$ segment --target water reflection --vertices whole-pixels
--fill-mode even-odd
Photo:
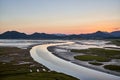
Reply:
[[[66,74],[71,75],[78,78],[82,80],[120,80],[120,77],[112,75],[102,72],[101,72],[87,68],[74,64],[68,61],[62,60],[64,59],[59,58],[52,54],[47,49],[48,46],[62,45],[65,44],[63,45],[68,44],[72,44],[72,42],[69,42],[67,43],[50,44],[46,44],[33,47],[30,52],[32,57],[33,57],[34,60],[44,65],[50,69],[53,70],[60,72],[62,72]]]

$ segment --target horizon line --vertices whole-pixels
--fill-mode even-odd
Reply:
[[[65,33],[52,33],[42,32],[38,32],[28,33],[23,31],[13,30],[8,30],[8,31],[0,32],[0,34],[2,34],[9,31],[9,32],[13,32],[12,31],[23,33],[29,35],[36,33],[40,33],[51,34],[62,34],[69,35],[73,35],[86,34],[94,33],[100,31],[101,32],[105,32],[110,33],[116,31],[120,31],[120,30],[114,30],[109,32],[109,31],[96,30],[96,31],[85,33],[74,34],[74,33],[67,34]]]

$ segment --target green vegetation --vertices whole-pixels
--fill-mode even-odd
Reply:
[[[82,53],[91,55],[95,55],[108,58],[115,58],[120,59],[120,51],[114,50],[110,50],[99,48],[88,48],[90,49],[86,49],[80,50],[72,49],[71,52]]]
[[[120,59],[120,50],[111,50],[100,48],[91,48],[87,49],[80,50],[74,49],[72,49],[71,52],[79,53],[83,53],[85,55],[80,55],[73,57],[76,59],[83,61],[93,61],[91,62],[87,62],[90,64],[98,66],[103,65],[102,62],[106,62],[111,60],[114,59]],[[120,72],[120,66],[114,65],[105,65],[104,68],[106,69],[115,71]]]
[[[118,46],[120,46],[120,40],[119,39],[117,40],[113,40],[109,43],[107,44],[114,44]]]
[[[115,71],[120,72],[120,66],[116,65],[105,65],[104,68],[106,69]]]
[[[79,56],[75,56],[74,58],[79,60],[86,61],[95,61],[106,62],[110,60],[104,57],[97,56],[91,55],[81,55]]]
[[[75,78],[61,73],[53,72],[55,71],[50,71],[49,69],[42,65],[34,61],[30,56],[29,49],[23,49],[12,47],[0,47],[0,80],[79,80]],[[24,62],[31,62],[29,63],[25,64],[21,64],[19,63],[23,61]],[[9,60],[9,58],[11,58],[13,59],[8,62],[4,62],[4,60]],[[39,72],[36,72],[37,69],[39,69]],[[45,69],[45,71],[42,70]],[[32,70],[32,72],[29,71]],[[30,66],[33,65],[32,67]]]
[[[72,49],[71,52],[82,53],[87,53],[88,51],[88,49],[82,49],[80,50],[76,49]]]
[[[37,69],[40,67],[36,67],[30,68],[29,65],[12,65],[8,63],[4,64],[0,63],[0,75],[2,80],[22,80],[20,79],[29,80],[79,80],[77,79],[72,77],[61,73],[53,72],[54,71],[50,72],[46,71],[45,72],[41,70],[39,71],[41,72],[36,72],[36,68]],[[33,71],[34,72],[29,72],[29,69],[32,69]]]
[[[25,51],[23,48],[23,50],[19,48],[15,47],[0,47],[0,55],[7,55],[11,53],[20,52]]]
[[[21,73],[17,74],[12,74],[14,75],[4,77],[4,79],[2,76],[2,80],[79,80],[77,79],[67,75],[61,74],[63,73],[51,72],[44,72],[36,73],[38,72],[34,72],[32,73],[25,73],[19,74]]]
[[[88,63],[94,65],[99,66],[104,64],[97,62],[96,62],[90,62]]]

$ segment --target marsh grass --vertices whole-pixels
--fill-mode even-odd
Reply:
[[[88,63],[94,65],[98,66],[103,65],[102,63],[98,62],[90,62]]]
[[[81,55],[79,56],[75,56],[74,58],[79,60],[86,61],[93,61],[106,62],[110,60],[104,57],[97,56],[91,55]]]
[[[8,56],[4,58],[4,59],[7,59],[7,58],[12,57],[13,59],[12,61],[8,62],[1,62],[3,61],[1,59],[3,59],[3,58],[1,58],[0,60],[1,60],[0,63],[0,80],[78,80],[78,79],[65,74],[52,71],[49,72],[49,69],[42,65],[34,61],[30,56],[29,49],[22,49],[14,47],[0,47],[0,57]],[[27,61],[32,63],[29,64],[20,64],[18,63],[22,61],[26,61],[25,62]],[[41,72],[36,72],[37,69],[41,70],[39,71]],[[16,53],[19,55],[9,55],[12,54],[16,54]],[[30,65],[35,65],[32,67],[30,67]],[[30,72],[30,68],[32,71],[34,72]],[[43,71],[44,68],[47,71]]]
[[[111,50],[99,48],[88,48],[90,49],[86,49],[80,50],[72,49],[71,52],[80,53],[88,54],[91,55],[95,55],[103,57],[110,58],[120,59],[120,51],[116,50]]]
[[[115,71],[120,72],[120,65],[105,65],[104,68],[106,69]]]
[[[116,39],[118,40],[111,40],[111,42],[107,44],[116,44],[114,45],[120,46],[120,39]]]

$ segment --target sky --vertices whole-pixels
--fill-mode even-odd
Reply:
[[[35,32],[46,33],[50,33],[50,34],[54,33],[73,34],[90,33],[98,31],[105,31],[110,32],[118,30],[120,30],[120,0],[0,0],[0,33],[2,33],[6,31],[11,31],[13,30],[23,32],[30,34],[34,33]]]

